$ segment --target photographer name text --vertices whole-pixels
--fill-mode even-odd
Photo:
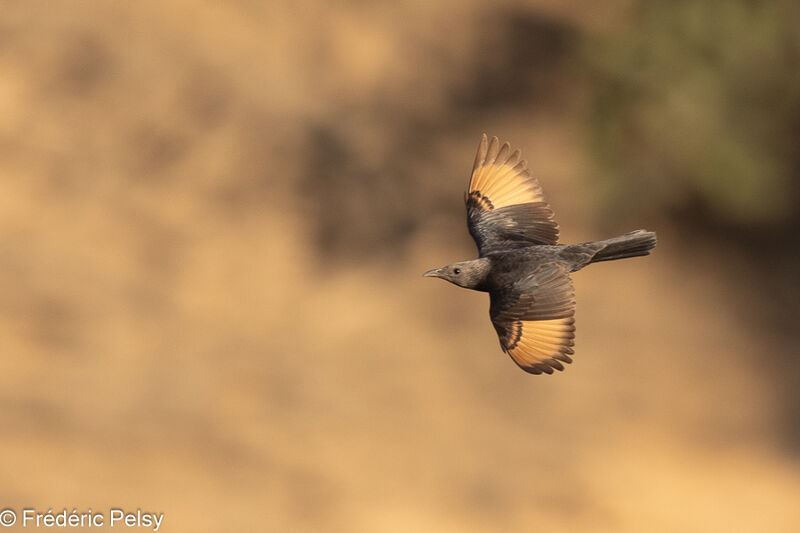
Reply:
[[[18,523],[22,528],[89,528],[93,527],[148,528],[158,532],[164,518],[164,513],[147,512],[140,509],[133,511],[127,511],[117,508],[112,508],[105,512],[96,512],[91,509],[81,512],[76,509],[70,511],[64,509],[58,513],[49,508],[45,513],[32,508],[24,508],[18,512],[13,509],[7,508],[0,512],[0,527],[10,527]]]

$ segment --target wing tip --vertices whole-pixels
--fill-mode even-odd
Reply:
[[[490,140],[488,145],[488,149],[483,165],[491,165],[496,161],[498,153],[500,152],[500,142],[498,136],[493,136]]]
[[[545,374],[552,375],[555,369],[562,373],[565,369],[564,364],[573,364],[573,359],[569,356],[574,354],[573,350],[568,348],[549,357],[542,359],[535,363],[531,364],[524,364],[517,360],[510,352],[501,345],[504,353],[508,354],[518,367],[527,373],[537,375]]]
[[[483,165],[488,151],[488,138],[486,133],[482,133],[480,142],[479,143],[473,167],[473,173],[479,167]],[[471,177],[470,184],[471,184],[472,179]]]
[[[535,375],[540,375],[542,374],[553,375],[557,369],[560,372],[566,368],[561,363],[553,359],[546,359],[541,362],[528,366],[520,366],[526,372]]]

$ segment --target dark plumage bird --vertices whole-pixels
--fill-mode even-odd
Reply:
[[[563,363],[572,363],[575,327],[574,322],[575,301],[573,285],[569,275],[591,263],[647,255],[656,246],[656,235],[652,232],[640,230],[602,241],[571,245],[557,245],[559,230],[551,209],[544,200],[541,186],[530,174],[519,150],[512,150],[507,142],[501,146],[496,136],[489,141],[484,133],[481,139],[465,199],[468,228],[478,247],[479,258],[460,262],[426,272],[425,276],[438,277],[465,288],[486,292],[490,294],[490,317],[499,337],[501,346],[524,371],[534,374],[552,374],[554,369],[564,370]]]

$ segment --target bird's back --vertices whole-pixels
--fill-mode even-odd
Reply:
[[[487,256],[491,260],[492,266],[486,281],[486,291],[502,289],[512,285],[536,271],[542,265],[552,263],[562,264],[560,255],[564,245],[533,245],[526,247],[497,252]]]

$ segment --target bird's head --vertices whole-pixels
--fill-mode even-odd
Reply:
[[[461,287],[473,289],[478,288],[484,281],[489,271],[490,267],[489,259],[483,258],[479,259],[457,262],[437,269],[429,270],[422,275],[428,277],[437,277],[443,279]]]

